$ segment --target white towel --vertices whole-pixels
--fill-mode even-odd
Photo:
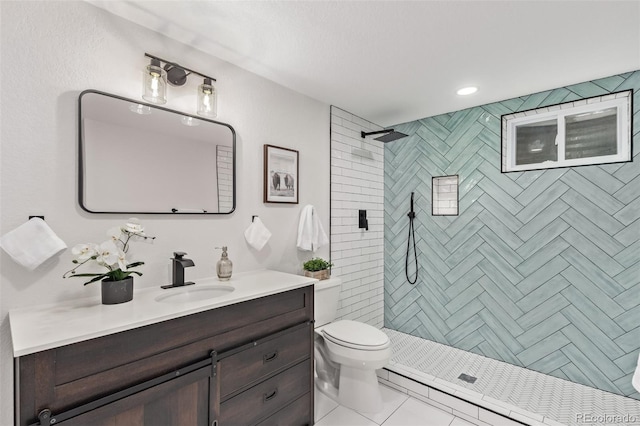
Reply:
[[[306,205],[301,212],[298,233],[297,246],[300,250],[309,251],[314,251],[324,245],[328,244],[329,240],[323,228],[319,218],[313,205]]]
[[[266,227],[257,215],[253,221],[251,225],[245,230],[244,235],[247,242],[250,246],[259,251],[263,248],[270,238],[272,234]]]
[[[640,392],[640,356],[639,354],[638,363],[635,372],[632,379],[632,383],[635,389],[639,392]]]
[[[67,248],[66,244],[60,239],[42,219],[38,218],[33,218],[0,238],[0,245],[4,251],[10,255],[13,260],[28,269],[32,271],[44,262],[61,251]]]

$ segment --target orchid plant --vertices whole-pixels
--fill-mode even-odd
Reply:
[[[140,272],[130,269],[143,265],[141,261],[129,263],[126,258],[130,242],[138,240],[154,240],[155,238],[146,235],[142,226],[136,218],[131,218],[124,225],[112,228],[106,232],[109,239],[100,244],[90,243],[84,243],[74,246],[71,251],[75,257],[72,262],[77,266],[63,274],[63,278],[76,277],[93,277],[83,285],[86,285],[104,279],[111,281],[118,281],[123,280],[132,274],[142,276]],[[93,273],[76,273],[79,267],[93,260],[99,265],[106,268],[107,272]]]

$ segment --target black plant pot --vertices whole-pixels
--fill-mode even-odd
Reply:
[[[108,305],[124,303],[132,300],[133,296],[133,276],[129,276],[123,280],[118,281],[102,280],[102,304]]]

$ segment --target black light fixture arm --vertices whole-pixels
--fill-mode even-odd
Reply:
[[[145,56],[154,59],[158,60],[163,63],[166,64],[179,68],[190,73],[195,74],[204,78],[210,79],[215,83],[216,79],[212,77],[203,74],[185,67],[174,62],[169,61],[147,53],[145,53]]]

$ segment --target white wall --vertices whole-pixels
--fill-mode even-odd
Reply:
[[[80,242],[101,241],[107,229],[127,219],[126,215],[92,215],[80,210],[77,200],[77,101],[80,91],[91,88],[135,99],[140,97],[141,69],[149,62],[142,54],[148,52],[216,77],[219,83],[219,120],[231,124],[237,132],[237,208],[233,214],[222,216],[186,216],[140,215],[148,233],[157,237],[154,245],[138,244],[132,248],[136,258],[145,261],[144,276],[136,279],[136,287],[158,286],[168,282],[168,260],[174,250],[185,250],[197,265],[186,272],[189,279],[214,275],[220,252],[213,247],[227,245],[235,271],[269,268],[298,274],[303,261],[312,257],[309,253],[298,252],[295,243],[300,208],[314,203],[326,230],[329,225],[329,107],[208,55],[117,17],[84,2],[4,2],[0,3],[1,35],[1,108],[0,235],[27,221],[28,215],[41,214],[52,228],[70,247]],[[68,249],[57,259],[31,273],[14,263],[3,251],[0,255],[0,345],[0,425],[11,425],[13,416],[12,355],[7,312],[13,308],[98,295],[99,287],[95,285],[84,287],[81,280],[62,279],[62,275],[71,265],[71,255]],[[262,147],[264,143],[300,150],[300,205],[262,204]],[[251,215],[258,215],[274,234],[267,247],[257,254],[243,239],[243,231],[251,222]],[[193,113],[198,79],[192,79],[186,87],[169,89],[167,107]],[[314,255],[328,257],[328,247],[323,247]]]
[[[331,259],[334,264],[332,274],[343,279],[341,290],[338,317],[342,319],[351,319],[361,321],[379,327],[383,327],[384,317],[383,297],[384,293],[384,154],[383,143],[368,137],[362,140],[361,131],[381,130],[381,127],[336,107],[331,107]],[[358,213],[361,209],[367,211],[368,230],[358,228]],[[366,151],[371,155],[363,156],[358,154]]]

